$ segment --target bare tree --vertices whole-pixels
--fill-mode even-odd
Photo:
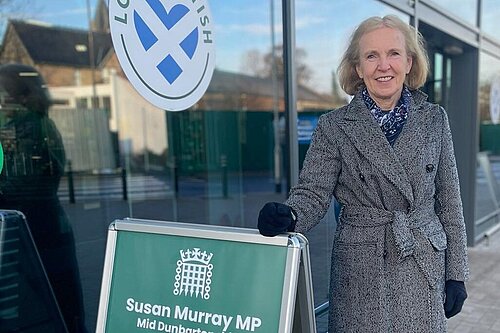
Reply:
[[[34,8],[30,7],[33,1],[31,0],[0,0],[0,36],[4,36],[3,35],[8,19],[21,19],[25,18],[30,15],[26,11],[29,7],[32,13]]]
[[[243,54],[241,62],[240,69],[243,73],[260,77],[264,77],[266,76],[264,60],[264,56],[258,49],[252,49]]]
[[[274,52],[274,59],[273,56],[273,52],[262,54],[257,50],[251,50],[246,53],[245,54],[242,60],[242,70],[247,73],[260,77],[271,77],[273,72],[273,65],[275,66],[277,79],[282,80],[284,77],[283,45],[276,45]],[[311,77],[312,72],[306,63],[306,58],[307,54],[305,50],[297,47],[295,55],[297,79],[299,84],[307,84]]]
[[[311,77],[311,71],[305,62],[306,60],[307,53],[304,49],[300,48],[296,48],[295,53],[295,61],[297,80],[299,84],[307,84]],[[280,80],[284,78],[283,45],[276,45],[274,53],[274,59],[276,68],[276,72],[277,76]],[[264,56],[265,72],[268,73],[272,73],[273,59],[273,53],[269,52]]]

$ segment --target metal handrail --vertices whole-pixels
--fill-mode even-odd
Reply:
[[[476,235],[475,240],[476,244],[484,239],[489,240],[490,237],[497,232],[500,231],[500,222],[498,222],[487,230],[478,235]],[[475,221],[475,226],[477,227],[496,217],[498,219],[500,216],[500,209],[496,209],[496,210],[485,216]]]
[[[485,216],[475,221],[475,226],[479,226],[485,223],[493,218],[498,215],[500,215],[500,208],[499,208]]]
[[[329,301],[326,301],[314,309],[315,315],[315,317],[321,316],[322,315],[328,311],[329,307]]]

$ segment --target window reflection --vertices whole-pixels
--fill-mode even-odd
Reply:
[[[66,161],[59,170],[60,185],[53,188],[74,230],[82,275],[87,327],[95,327],[107,227],[116,218],[131,217],[248,227],[254,228],[258,211],[265,201],[284,201],[284,154],[281,150],[277,159],[274,147],[281,147],[284,141],[281,120],[284,113],[283,92],[282,52],[281,1],[246,1],[235,3],[219,0],[210,1],[211,10],[218,27],[216,32],[217,54],[216,72],[207,93],[197,104],[188,110],[172,113],[156,108],[140,97],[124,75],[113,51],[109,34],[108,14],[105,2],[98,0],[93,15],[91,36],[87,29],[76,29],[21,20],[7,21],[0,63],[29,62],[44,76],[53,101],[47,117],[57,129],[64,146]],[[331,101],[312,89],[304,86],[299,89],[301,106],[310,110],[331,108]],[[252,53],[262,68],[251,68]]]
[[[0,208],[21,211],[26,217],[29,228],[67,326],[70,332],[84,332],[84,312],[79,270],[76,257],[74,237],[71,224],[59,200],[57,193],[60,180],[64,172],[66,158],[62,139],[55,123],[48,117],[48,109],[51,102],[43,79],[35,69],[29,66],[17,64],[0,65],[0,86],[1,104],[0,139],[4,148],[5,161],[0,184]],[[23,321],[27,320],[22,313],[17,313],[17,330],[24,326]]]
[[[494,0],[481,0],[481,28],[484,32],[493,37],[498,38],[498,32],[500,28],[500,23],[498,19],[500,12],[500,8],[498,5],[498,1]]]
[[[476,223],[477,235],[480,235],[494,225],[495,219],[485,219],[483,218],[498,210],[500,206],[500,116],[500,60],[483,52],[480,56],[479,99],[479,117],[480,121],[479,130],[479,137],[478,162],[476,184],[476,219],[481,223]]]
[[[478,0],[462,0],[458,1],[454,0],[440,0],[435,2],[439,7],[443,8],[448,11],[462,19],[463,19],[468,23],[475,26],[477,24],[476,19],[477,21],[477,4]]]

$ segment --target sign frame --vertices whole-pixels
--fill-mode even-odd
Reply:
[[[7,314],[14,312],[14,316],[10,318],[0,318],[3,328],[9,331],[13,330],[46,331],[65,333],[69,332],[67,328],[60,308],[29,227],[26,217],[23,212],[16,210],[0,209],[0,278],[6,278],[1,281],[11,285],[11,278],[7,280],[7,275],[16,276],[16,282],[15,287],[6,288],[2,298],[14,300],[0,304],[0,309]],[[40,307],[41,311],[30,311],[26,309],[33,306]],[[22,302],[28,298],[30,302]],[[6,287],[1,282],[0,287]],[[32,282],[36,280],[36,287]],[[7,259],[2,258],[5,254]]]
[[[265,237],[259,234],[257,230],[253,229],[220,226],[173,222],[127,218],[122,220],[116,220],[109,225],[102,281],[96,330],[97,333],[106,333],[107,320],[111,294],[112,282],[115,263],[118,233],[123,232],[142,233],[216,240],[251,244],[271,245],[286,249],[286,259],[282,293],[278,333],[316,332],[315,326],[314,307],[308,245],[306,237],[297,233],[291,233],[270,237]]]

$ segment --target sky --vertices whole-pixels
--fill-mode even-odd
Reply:
[[[296,0],[296,47],[306,51],[306,56],[304,60],[312,75],[309,85],[319,92],[329,92],[331,88],[332,71],[334,72],[352,31],[361,20],[374,15],[397,14],[405,20],[409,20],[408,16],[403,15],[395,10],[374,0],[347,0],[343,1],[307,0]],[[256,51],[263,55],[271,50],[271,29],[270,0],[208,0],[214,21],[216,48],[216,67],[225,70],[245,73],[245,55],[252,51]],[[25,5],[16,12],[7,14],[12,17],[37,20],[55,25],[83,29],[88,29],[87,0],[7,0]],[[281,0],[274,0],[274,27],[276,44],[282,44]],[[460,1],[463,6],[450,6],[446,8],[466,8],[469,12],[475,9],[470,7],[476,0],[443,0],[443,4]],[[483,0],[488,8],[497,8],[494,5],[497,0]],[[88,0],[93,14],[98,0]],[[464,16],[464,14],[457,11],[456,15]]]
[[[354,24],[369,16],[383,14],[392,11],[386,6],[382,6],[379,2],[363,0],[330,1],[320,0],[296,0],[296,47],[306,50],[306,56],[304,60],[312,75],[309,83],[315,90],[326,93],[331,91],[331,79]],[[228,71],[244,73],[249,70],[245,65],[245,55],[252,51],[256,51],[263,56],[271,50],[271,21],[270,0],[208,0],[214,21],[216,48],[216,67]],[[59,26],[88,29],[87,0],[11,0],[25,5],[16,13],[10,13],[10,17],[36,20]],[[274,28],[276,45],[282,44],[281,0],[274,0]],[[92,17],[98,0],[89,0]],[[352,15],[336,15],[347,12]]]
[[[87,10],[87,0],[11,0],[12,2],[17,1],[21,7],[14,13],[10,16],[26,19],[31,19],[55,24],[63,26],[85,29],[88,27]],[[97,0],[89,0],[90,5],[93,13]]]

